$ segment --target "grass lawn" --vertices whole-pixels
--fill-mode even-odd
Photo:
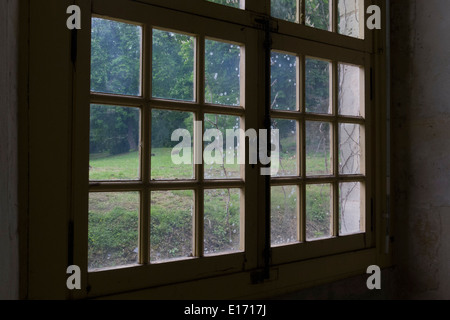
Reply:
[[[121,193],[91,193],[89,205],[89,268],[102,268],[133,263],[137,262],[139,206],[139,192],[123,192]],[[187,257],[192,254],[192,222],[194,211],[194,193],[190,190],[152,192],[151,227],[151,261],[157,261]],[[205,190],[205,249],[207,254],[239,249],[240,217],[240,194],[239,190],[231,190],[231,198],[228,198],[228,190]],[[297,195],[295,187],[273,187],[272,192],[272,236],[274,245],[295,242],[297,237]],[[92,155],[90,161],[90,180],[139,180],[139,152],[132,152],[115,156],[99,155]],[[308,238],[318,238],[326,236],[330,231],[330,209],[331,193],[328,187],[312,185],[307,188],[307,228]],[[193,165],[175,165],[172,161],[170,148],[152,149],[152,179],[188,179],[193,177]],[[216,165],[204,165],[207,177],[224,178],[222,166]],[[281,156],[283,169],[295,170],[296,164],[295,155],[285,154]],[[227,177],[239,177],[240,167],[237,163],[226,166]],[[319,168],[323,162],[324,157],[317,157],[309,160]]]

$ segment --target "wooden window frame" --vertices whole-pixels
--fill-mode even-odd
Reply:
[[[25,164],[30,174],[27,181],[28,188],[21,196],[28,199],[28,205],[21,218],[31,231],[21,239],[28,245],[20,252],[26,263],[21,272],[26,282],[22,291],[29,299],[46,297],[77,299],[111,296],[122,298],[261,298],[363,273],[369,265],[377,264],[382,267],[390,265],[390,254],[384,250],[388,244],[383,231],[388,225],[382,215],[386,203],[384,197],[386,187],[384,101],[385,36],[383,32],[366,30],[364,40],[308,27],[302,24],[272,19],[273,49],[296,53],[303,59],[305,55],[333,61],[336,72],[336,61],[364,66],[365,110],[364,120],[336,115],[310,115],[299,112],[294,118],[301,122],[306,119],[356,123],[365,125],[366,176],[355,178],[366,185],[366,233],[272,248],[270,257],[269,278],[259,277],[265,266],[265,233],[264,202],[252,203],[246,201],[267,198],[264,187],[267,180],[259,174],[260,165],[245,165],[244,181],[189,182],[183,183],[152,182],[142,188],[151,189],[230,187],[245,188],[245,252],[149,265],[142,265],[95,272],[87,272],[87,212],[89,191],[125,191],[137,189],[134,183],[97,184],[88,186],[89,102],[119,105],[138,106],[143,110],[141,121],[152,121],[146,106],[157,100],[159,108],[175,110],[232,114],[246,118],[242,128],[263,128],[264,57],[261,53],[265,35],[257,19],[270,16],[270,0],[245,0],[245,10],[226,7],[200,0],[139,0],[76,0],[82,11],[82,30],[71,32],[66,29],[53,28],[55,21],[65,25],[66,17],[56,14],[56,9],[64,11],[72,1],[50,0],[41,6],[30,2],[22,9],[23,23],[31,41],[24,54],[28,54],[30,70],[47,67],[50,72],[22,80],[22,87],[30,86],[29,100],[23,99],[22,106],[29,129],[27,145],[51,151],[44,143],[51,136],[62,145],[69,142],[68,149],[58,154],[64,162],[56,166],[46,163],[44,157],[31,152]],[[202,34],[219,39],[244,44],[246,57],[245,108],[203,105],[199,107],[190,103],[97,94],[90,95],[90,24],[91,14],[194,34]],[[355,176],[297,179],[273,179],[275,185],[327,182],[354,181]],[[82,290],[71,291],[66,288],[66,267],[71,264],[81,265]],[[47,103],[46,86],[50,82],[58,92],[51,103]],[[60,122],[50,130],[44,124],[53,124],[44,116],[51,112]],[[47,198],[49,189],[56,199],[47,210],[42,200]],[[64,40],[54,52],[48,51],[55,38]],[[374,3],[384,9],[384,2],[376,0],[365,0],[365,7]],[[291,112],[273,111],[272,115],[290,118]],[[54,188],[56,181],[67,184],[69,190]],[[148,50],[150,36],[144,32],[144,50]],[[194,25],[187,17],[193,16],[202,23]],[[64,66],[57,71],[51,62]],[[44,112],[31,106],[45,106]],[[71,79],[69,87],[62,78]],[[207,27],[211,22],[215,25],[210,31]],[[50,235],[51,225],[57,230]],[[304,126],[298,132],[301,139]],[[56,58],[50,62],[46,55]],[[252,74],[251,70],[258,70],[258,74]],[[145,78],[141,89],[146,88]],[[301,187],[300,196],[305,197]],[[54,246],[60,249],[49,251]],[[326,54],[332,48],[333,54]],[[54,264],[48,264],[50,257]]]
[[[241,164],[241,179],[204,179],[204,164],[195,164],[195,177],[191,180],[172,181],[168,180],[152,180],[150,175],[151,153],[151,109],[192,112],[195,120],[204,122],[204,114],[219,114],[239,117],[242,130],[250,125],[255,126],[250,115],[255,113],[256,105],[253,94],[245,94],[255,92],[256,76],[250,69],[256,70],[256,64],[250,59],[245,59],[248,54],[255,55],[256,40],[255,31],[250,29],[242,31],[240,26],[156,7],[150,10],[147,5],[137,4],[130,4],[125,11],[119,8],[121,1],[108,1],[92,1],[92,17],[101,18],[139,25],[143,28],[142,47],[142,96],[138,97],[91,92],[88,97],[80,92],[80,102],[79,107],[80,119],[87,116],[86,107],[92,104],[136,107],[140,109],[142,130],[141,143],[141,181],[91,181],[88,190],[80,190],[79,196],[86,198],[86,192],[115,192],[136,191],[140,193],[139,264],[87,271],[86,255],[87,241],[86,209],[79,211],[75,221],[84,221],[75,236],[77,246],[81,248],[76,260],[82,268],[84,277],[88,279],[90,291],[87,296],[97,296],[117,292],[185,281],[226,272],[231,273],[256,268],[255,234],[251,232],[244,232],[245,226],[255,224],[256,212],[247,199],[255,199],[255,186],[247,181],[256,181],[255,177],[256,169],[247,164]],[[180,190],[184,189],[193,190],[195,196],[194,241],[193,257],[167,262],[150,262],[149,252],[150,238],[150,195],[151,191]],[[195,101],[191,102],[153,98],[151,89],[152,27],[195,36]],[[241,250],[233,253],[203,256],[203,190],[223,188],[237,189],[241,190]],[[241,48],[240,106],[229,106],[209,104],[204,101],[204,39],[215,40],[238,44]],[[203,155],[203,130],[194,126],[194,159]],[[81,59],[85,60],[89,58],[90,48],[85,47]],[[89,63],[85,63],[83,74],[90,74]],[[116,281],[117,287],[111,286],[112,277]],[[79,163],[86,162],[80,153]],[[119,283],[127,283],[126,288],[121,288]],[[148,274],[140,278],[135,274]],[[84,144],[81,149],[86,150],[86,139]],[[86,47],[89,39],[84,39]],[[84,122],[84,132],[88,123]]]

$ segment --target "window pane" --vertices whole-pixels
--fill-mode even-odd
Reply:
[[[107,93],[138,96],[141,95],[141,54],[142,28],[135,25],[97,18],[92,18],[91,45],[91,91]]]
[[[205,190],[204,199],[204,255],[217,254],[241,250],[240,235],[240,189],[218,189],[216,190]]]
[[[241,147],[239,141],[234,135],[239,133],[240,125],[240,117],[214,114],[205,114],[204,129],[205,129],[204,140],[204,175],[205,179],[220,179],[241,178],[241,167],[239,162],[238,153]]]
[[[361,109],[361,71],[360,67],[346,64],[339,64],[338,69],[339,91],[338,100],[339,114],[343,115],[356,116],[362,116]]]
[[[360,125],[354,124],[339,124],[339,166],[341,174],[361,174],[360,165],[362,152],[361,151],[361,146],[360,142],[361,138],[361,130]]]
[[[305,24],[308,26],[314,27],[319,29],[331,31],[330,15],[331,9],[330,10],[332,0],[305,0]]]
[[[298,242],[298,221],[297,217],[298,199],[298,186],[283,186],[279,187],[271,187],[271,245],[280,245]]]
[[[332,208],[332,190],[330,184],[321,184],[317,185],[306,185],[306,236],[307,240],[314,240],[332,237],[332,223],[333,219]]]
[[[89,176],[90,180],[136,180],[140,178],[139,169],[140,121],[140,110],[136,108],[99,105],[91,105],[90,112],[90,161]]]
[[[90,193],[89,198],[88,245],[88,268],[91,269],[113,267],[137,263],[138,259],[138,232],[139,208],[139,193],[135,192],[127,192],[125,193]]]
[[[194,54],[195,38],[193,37],[172,32],[153,29],[152,73],[152,96],[158,98],[192,101],[194,100]]]
[[[228,6],[236,8],[240,8],[241,7],[240,0],[207,0],[207,1],[211,2]]]
[[[299,1],[301,4],[301,0],[271,0],[271,16],[277,18],[288,21],[293,22],[298,22],[298,16],[297,14],[298,8],[297,6]]]
[[[306,112],[326,114],[331,114],[331,101],[330,97],[331,91],[331,62],[310,58],[306,58],[305,64],[306,68],[305,73],[305,94]]]
[[[341,34],[357,38],[362,37],[361,33],[360,35],[361,25],[365,22],[361,21],[361,15],[361,11],[360,11],[363,6],[362,0],[339,0],[338,5],[338,32]]]
[[[152,131],[151,168],[151,178],[157,180],[191,179],[194,177],[193,152],[193,114],[188,112],[183,112],[153,109],[152,112]]]
[[[329,175],[333,173],[332,154],[332,126],[330,123],[324,122],[306,121],[306,169],[307,175]]]
[[[151,193],[151,205],[150,258],[151,262],[156,262],[173,259],[191,257],[193,254],[193,228],[194,206],[194,192],[190,190],[183,190],[177,191],[156,191]]]
[[[214,104],[236,106],[240,105],[240,59],[241,61],[240,47],[233,44],[209,40],[205,40],[205,102]]]
[[[340,235],[348,235],[357,233],[364,232],[365,227],[361,224],[364,220],[363,217],[363,213],[361,209],[361,183],[355,182],[349,183],[340,183],[339,195],[340,220],[339,231]]]
[[[276,52],[272,52],[271,57],[271,108],[278,110],[297,110],[297,60],[296,56]]]
[[[298,156],[297,152],[298,148],[298,139],[297,122],[294,120],[272,119],[272,129],[279,129],[279,146],[272,146],[272,171],[278,169],[274,176],[298,176]],[[278,163],[274,162],[274,157],[277,153],[278,151],[279,159]],[[273,140],[271,144],[275,144]],[[278,164],[278,168],[274,167]]]

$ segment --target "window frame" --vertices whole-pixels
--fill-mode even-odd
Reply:
[[[83,290],[72,294],[74,298],[87,298],[121,293],[132,290],[146,289],[142,294],[152,297],[162,289],[147,289],[155,286],[167,286],[170,293],[177,289],[170,284],[204,278],[206,274],[211,277],[217,276],[218,284],[227,280],[227,275],[233,279],[246,279],[263,266],[261,254],[264,249],[264,236],[255,232],[251,236],[246,233],[246,247],[255,248],[254,252],[249,251],[233,260],[231,270],[224,267],[229,261],[230,256],[221,256],[205,259],[200,267],[187,261],[178,261],[174,263],[154,265],[151,270],[145,266],[137,268],[120,268],[101,272],[89,273],[82,268]],[[334,271],[313,272],[308,280],[295,278],[296,288],[303,287],[307,281],[319,282],[338,277],[343,274],[351,274],[360,273],[366,264],[385,260],[379,257],[380,248],[382,243],[381,233],[372,233],[367,236],[346,236],[332,244],[333,249],[325,248],[322,242],[315,242],[303,249],[302,253],[295,252],[294,245],[272,250],[271,263],[271,277],[278,280],[278,273],[298,274],[294,269],[310,272],[316,266],[332,261],[344,261],[343,266]],[[74,138],[73,185],[74,228],[73,261],[80,266],[87,266],[87,258],[84,254],[87,244],[86,215],[87,201],[85,197],[88,187],[85,182],[88,178],[85,165],[89,162],[88,156],[79,150],[86,150],[86,138],[85,129],[89,127],[89,111],[81,106],[89,105],[86,93],[86,71],[90,75],[89,62],[81,57],[90,51],[90,40],[86,35],[78,38],[77,47],[78,56],[76,69],[74,73],[76,104],[73,126]],[[381,63],[372,51],[373,45],[372,32],[366,32],[365,40],[352,38],[284,21],[278,21],[278,35],[296,37],[300,43],[311,45],[312,50],[307,46],[302,46],[302,50],[288,51],[305,53],[304,48],[308,48],[309,56],[321,57],[322,48],[330,46],[342,53],[342,62],[355,63],[354,56],[363,56],[363,65],[369,70],[379,70]],[[138,9],[142,4],[130,3],[125,11],[121,5],[128,1],[122,0],[96,0],[92,2],[92,11],[111,19],[111,15],[127,21],[135,21],[138,16],[144,22],[150,18]],[[382,102],[370,100],[370,95],[366,95],[366,145],[366,160],[381,157],[373,151],[382,149],[378,131],[371,125],[374,120],[378,130],[381,126],[379,113],[373,121],[375,103],[382,104]],[[228,8],[209,3],[199,6],[199,12],[205,15],[202,19],[216,18],[224,12],[233,24],[243,26],[252,25],[247,21],[255,17],[254,11],[237,13],[241,9]],[[246,164],[245,191],[248,198],[253,199],[265,194],[261,185],[264,179],[259,176],[259,170],[250,170]],[[161,0],[141,0],[154,5],[155,12],[168,12],[175,15],[182,15],[193,13],[190,7],[178,0],[168,4]],[[371,189],[366,200],[372,199],[381,193],[379,182],[376,186],[377,190],[372,186],[380,179],[374,168],[376,160],[365,163],[372,173],[368,175],[366,183]],[[252,209],[247,206],[245,225],[263,229],[264,219],[257,217],[259,206]],[[261,95],[252,96],[247,88],[245,113],[251,114],[261,112],[256,107],[261,101]],[[182,24],[177,18],[170,22],[155,13],[155,21],[162,21],[157,27],[166,27],[171,30],[183,30],[177,26]],[[83,26],[90,25],[90,16],[91,0],[79,0],[83,13]],[[246,81],[254,91],[261,91],[262,84],[260,79],[247,73]],[[245,116],[245,128],[262,128],[261,119]],[[217,38],[227,39],[229,23],[221,21]],[[261,296],[261,292],[256,291],[241,284],[235,288],[243,288],[246,296]],[[246,28],[253,38],[261,41],[261,36],[257,29]],[[252,69],[261,69],[263,62],[260,58],[250,62]],[[378,212],[376,217],[371,216],[370,231],[374,224],[380,225],[380,218]],[[365,75],[366,93],[373,80],[367,71]],[[367,215],[373,214],[373,204],[367,200],[365,206]],[[270,292],[281,292],[288,283],[281,283]],[[254,9],[258,7],[255,1],[247,0],[246,7]],[[177,13],[159,6],[182,8]],[[252,47],[255,54],[258,50],[255,42],[254,47],[246,44],[246,53]],[[375,80],[382,80],[384,71],[380,71]],[[358,261],[352,264],[347,261],[356,257]],[[221,294],[230,296],[232,291],[225,291]],[[286,50],[285,45],[281,45],[278,50]],[[141,88],[145,91],[145,81]],[[178,270],[183,270],[184,274],[180,274]],[[141,119],[148,119],[148,114]],[[383,200],[378,200],[381,206]]]
[[[140,97],[98,93],[79,93],[80,98],[77,111],[81,117],[88,115],[89,104],[138,107],[141,111],[141,126],[143,126],[141,141],[141,181],[91,181],[89,188],[78,189],[78,197],[86,196],[88,192],[112,192],[139,191],[141,197],[139,234],[144,236],[139,238],[140,254],[140,264],[87,271],[86,249],[87,245],[87,233],[86,208],[78,211],[75,220],[81,223],[75,233],[75,246],[79,248],[76,260],[89,284],[89,291],[86,296],[97,296],[142,288],[191,280],[224,273],[233,273],[256,268],[256,235],[250,227],[244,232],[245,226],[256,225],[256,209],[251,206],[248,199],[255,199],[255,187],[246,181],[256,181],[256,169],[247,164],[241,166],[242,179],[212,180],[203,178],[203,164],[195,164],[195,179],[186,181],[150,180],[151,130],[151,112],[153,108],[163,110],[186,111],[194,113],[194,120],[203,121],[204,114],[210,113],[239,116],[242,130],[249,125],[256,126],[250,115],[255,112],[256,106],[254,94],[245,94],[255,92],[257,80],[255,75],[256,65],[251,59],[245,59],[248,53],[255,55],[256,40],[255,31],[221,21],[216,21],[203,17],[194,17],[188,14],[155,7],[150,10],[147,5],[130,3],[125,12],[120,6],[121,1],[93,1],[92,6],[92,17],[103,18],[143,26],[142,35],[142,61],[143,67]],[[180,190],[182,189],[195,190],[195,198],[195,257],[167,262],[149,263],[150,191]],[[151,62],[152,31],[153,27],[197,36],[196,49],[195,65],[195,93],[196,101],[190,102],[153,98],[150,86],[152,74]],[[203,256],[203,189],[237,188],[241,190],[241,242],[242,250],[234,253]],[[208,104],[204,102],[204,38],[241,44],[241,82],[240,107]],[[79,60],[90,60],[90,38],[83,41],[85,48]],[[79,142],[80,150],[87,150],[86,139]],[[81,158],[81,151],[74,156],[80,156],[76,162],[86,164],[86,157]],[[90,75],[89,63],[85,61],[83,73]],[[194,128],[194,136],[198,135],[200,128]],[[204,143],[203,142],[196,147],[203,149]],[[116,285],[111,286],[111,278]],[[87,124],[84,120],[85,132]],[[169,15],[173,19],[166,19]],[[90,21],[85,24],[91,25]]]
[[[272,39],[272,51],[289,53],[297,55],[297,76],[300,80],[297,89],[297,98],[300,107],[298,111],[270,110],[271,117],[278,119],[291,119],[297,121],[297,140],[304,147],[299,150],[297,162],[300,170],[300,175],[296,177],[271,177],[271,186],[282,186],[297,185],[300,191],[299,199],[301,208],[298,214],[300,223],[299,230],[299,242],[286,245],[272,247],[272,261],[274,265],[312,258],[336,254],[347,250],[354,251],[373,247],[373,233],[370,214],[371,210],[370,201],[363,200],[373,198],[371,187],[371,174],[367,174],[372,165],[370,128],[372,103],[370,99],[370,73],[371,67],[369,54],[332,46],[321,43],[316,43],[283,35],[273,34]],[[308,176],[306,171],[305,136],[305,121],[323,121],[331,124],[332,132],[332,159],[338,159],[339,129],[339,124],[344,123],[358,124],[365,128],[362,134],[365,140],[361,144],[362,151],[361,168],[361,174],[356,175],[352,174],[346,175],[339,173],[338,161],[332,160],[333,168],[331,175],[315,176]],[[332,186],[333,210],[333,223],[332,238],[317,241],[306,241],[306,201],[305,185],[329,182]],[[311,57],[331,62],[333,71],[330,75],[333,90],[329,90],[332,109],[331,114],[321,114],[305,112],[305,59]],[[364,218],[365,232],[340,237],[338,232],[339,222],[339,182],[361,182],[363,187],[361,191],[364,195],[362,204],[365,213]],[[366,72],[361,71],[362,92],[361,101],[364,106],[361,117],[339,115],[338,109],[338,83],[337,79],[338,63],[343,63],[362,66]]]

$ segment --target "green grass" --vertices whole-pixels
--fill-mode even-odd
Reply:
[[[139,152],[131,152],[129,153],[112,156],[101,154],[95,154],[90,156],[90,163],[89,174],[90,180],[135,180],[139,179]]]
[[[151,158],[151,178],[156,180],[160,180],[189,179],[193,179],[193,164],[174,164],[172,160],[172,148],[153,148],[152,151],[153,156]],[[193,160],[190,161],[193,163]]]
[[[139,207],[139,192],[124,192],[122,193],[91,193],[89,207],[89,268],[100,268],[135,263],[137,259]],[[152,193],[151,226],[151,261],[188,257],[192,254],[192,222],[194,210],[193,190],[180,190]],[[239,190],[232,190],[230,202],[228,198],[228,194],[226,190],[205,190],[205,249],[210,253],[214,253],[239,249],[240,219],[240,211]],[[297,196],[292,187],[277,187],[272,189],[272,238],[274,245],[296,241],[297,236],[296,225]],[[92,155],[90,161],[90,180],[105,180],[138,179],[139,156],[138,151],[114,156],[100,155]],[[331,192],[321,186],[308,186],[306,203],[307,211],[307,230],[308,238],[318,238],[326,236],[330,229],[330,206]],[[172,163],[170,148],[152,149],[152,179],[184,179],[192,177],[192,165],[176,165]],[[284,154],[282,160],[283,168],[296,168],[295,156],[291,154]],[[214,177],[221,177],[223,172],[220,165],[204,166]],[[239,164],[226,165],[227,172],[238,176]],[[322,156],[311,159],[312,163],[324,161]],[[229,216],[225,213],[228,204]]]

